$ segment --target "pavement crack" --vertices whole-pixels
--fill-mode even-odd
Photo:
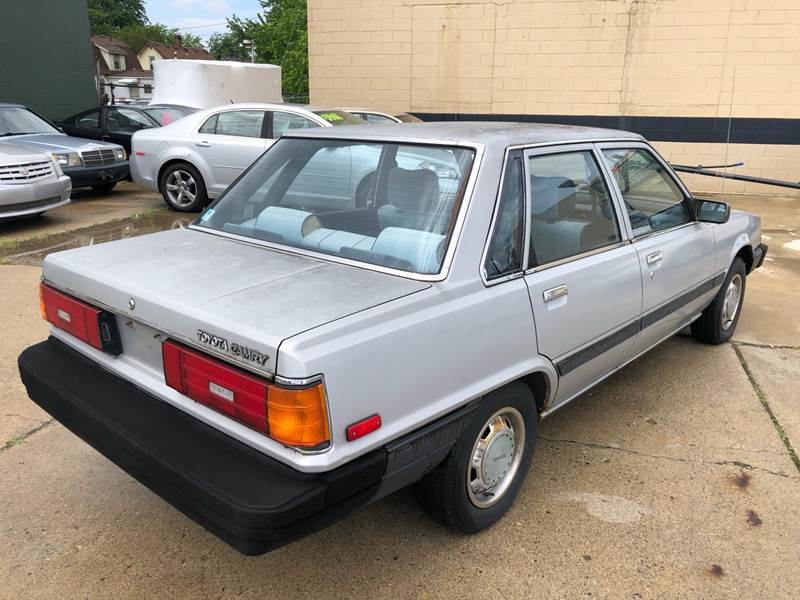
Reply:
[[[777,476],[791,479],[791,476],[785,473],[753,465],[742,461],[732,460],[711,460],[684,458],[672,456],[646,453],[618,446],[614,446],[600,443],[566,439],[550,438],[539,436],[538,439],[544,441],[554,443],[560,443],[576,445],[597,449],[611,450],[654,459],[659,459],[685,463],[706,464],[721,466],[735,466],[744,469],[762,471]]]
[[[767,413],[774,427],[777,432],[798,472],[800,472],[800,458],[797,453],[784,429],[772,409],[764,392],[759,384],[756,380],[744,356],[739,348],[733,344],[734,351],[755,393],[761,404]]]
[[[40,423],[37,426],[18,436],[9,440],[0,448],[0,452],[5,451],[27,440],[27,438],[47,427],[54,422],[54,419],[50,419]]]
[[[791,350],[796,350],[800,351],[800,346],[796,345],[770,344],[750,342],[738,341],[732,341],[731,343],[734,347],[741,346],[768,349]]]

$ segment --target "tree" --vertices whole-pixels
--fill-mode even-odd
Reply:
[[[249,50],[244,45],[245,36],[233,31],[229,31],[224,33],[216,33],[211,35],[208,41],[208,49],[216,60],[227,60],[249,62],[251,58]]]
[[[278,64],[282,69],[283,94],[285,99],[290,100],[306,101],[308,97],[307,4],[306,0],[259,0],[264,11],[254,19],[241,19],[235,16],[227,20],[232,42],[241,44],[246,38],[254,42],[256,62]],[[245,60],[250,59],[245,52]]]
[[[202,39],[197,36],[192,34],[182,33],[176,28],[169,28],[162,24],[157,23],[133,24],[122,27],[112,32],[113,36],[121,40],[137,52],[149,41],[158,42],[171,45],[175,43],[176,35],[182,35],[182,45],[186,47],[203,47]]]
[[[91,30],[93,34],[112,35],[116,29],[136,24],[143,25],[148,22],[143,0],[88,0],[88,10]]]

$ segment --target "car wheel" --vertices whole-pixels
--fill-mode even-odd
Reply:
[[[725,279],[719,291],[710,305],[706,308],[698,319],[692,323],[691,329],[692,333],[697,340],[710,344],[721,344],[729,340],[736,328],[743,303],[746,285],[746,269],[743,260],[737,257],[733,262]]]
[[[159,181],[159,187],[166,202],[172,209],[181,212],[197,212],[203,209],[208,202],[207,192],[202,177],[195,167],[186,163],[175,163],[164,170]]]
[[[118,182],[108,182],[106,183],[96,184],[91,186],[91,189],[97,192],[101,193],[105,193],[109,192],[114,189]]]
[[[434,518],[454,530],[466,533],[474,533],[491,525],[507,512],[521,487],[531,463],[536,440],[538,420],[535,399],[528,386],[519,381],[489,394],[483,399],[472,420],[445,460],[416,485],[418,497],[426,511]]]

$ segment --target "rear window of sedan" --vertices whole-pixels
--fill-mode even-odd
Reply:
[[[198,219],[196,225],[214,230],[418,274],[434,274],[440,271],[474,158],[474,150],[457,147],[362,141],[285,138],[275,143],[261,158]]]
[[[362,118],[354,114],[345,111],[331,110],[325,110],[321,111],[312,111],[317,115],[333,126],[363,124],[367,122]]]
[[[184,117],[186,115],[178,110],[170,108],[148,108],[144,110],[147,114],[155,119],[162,126],[168,125]]]

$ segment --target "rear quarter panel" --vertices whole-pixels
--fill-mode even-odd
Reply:
[[[333,444],[329,459],[334,465],[353,458],[419,427],[529,372],[543,370],[555,383],[555,373],[551,364],[536,353],[535,329],[526,286],[522,278],[487,288],[478,280],[454,286],[435,285],[429,289],[287,339],[279,347],[277,372],[284,377],[301,377],[319,373],[324,374],[330,408]],[[345,441],[346,426],[376,413],[382,415],[382,428],[354,442]]]

